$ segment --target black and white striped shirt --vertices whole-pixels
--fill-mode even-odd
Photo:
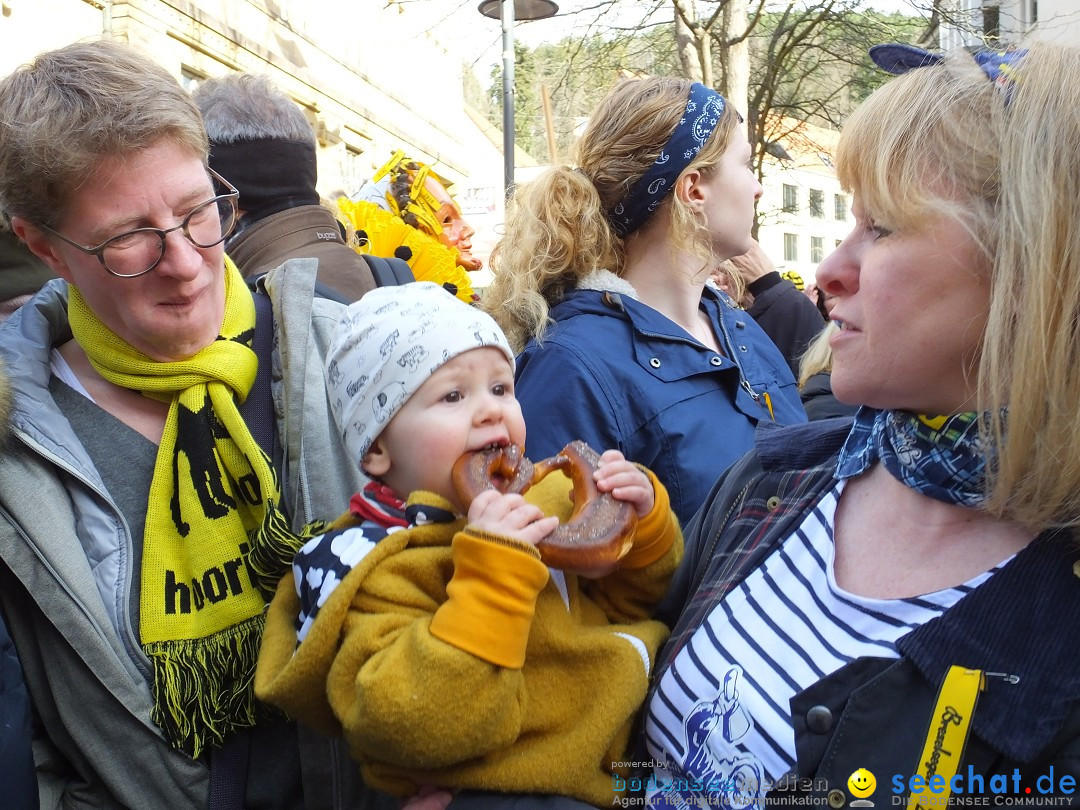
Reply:
[[[879,600],[848,593],[836,584],[833,571],[833,530],[835,510],[844,482],[838,482],[810,511],[794,533],[712,611],[664,673],[646,719],[647,744],[654,763],[654,778],[648,791],[650,807],[675,809],[706,798],[712,807],[744,807],[795,765],[794,740],[789,702],[793,695],[859,657],[899,657],[895,644],[900,637],[949,608],[993,574],[986,572],[960,586],[913,598]]]

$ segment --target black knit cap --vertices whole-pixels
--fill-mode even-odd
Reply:
[[[211,143],[209,166],[239,189],[239,207],[249,220],[256,220],[285,209],[301,205],[319,204],[320,198],[316,189],[317,167],[315,147],[310,143],[272,139],[252,139],[223,143]]]

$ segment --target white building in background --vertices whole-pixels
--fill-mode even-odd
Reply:
[[[995,38],[1006,45],[1028,37],[1067,44],[1080,45],[1080,4],[1075,0],[951,0],[950,9],[943,15],[939,45],[945,50],[961,46],[976,46]]]
[[[106,37],[128,41],[158,61],[190,88],[202,79],[237,70],[267,75],[306,110],[319,140],[319,190],[324,194],[351,193],[399,148],[412,158],[434,165],[440,174],[455,183],[454,195],[493,202],[499,222],[503,211],[501,151],[493,148],[464,111],[461,58],[432,37],[432,16],[426,4],[381,0],[141,0],[0,0],[0,76],[44,51],[76,41]]]
[[[840,188],[833,169],[833,155],[840,133],[780,117],[768,125],[773,154],[766,155],[762,181],[765,192],[758,204],[759,242],[781,272],[795,269],[808,283],[814,280],[817,266],[851,230],[850,197]],[[1009,44],[1028,38],[1080,46],[1080,0],[950,0],[952,7],[943,17],[940,39],[942,49],[978,46],[989,40]]]
[[[765,159],[762,182],[764,193],[758,204],[758,240],[780,272],[793,270],[799,273],[806,283],[814,282],[817,266],[851,230],[850,198],[840,187],[833,169],[833,156],[840,133],[787,118],[778,118],[769,125],[771,148]]]

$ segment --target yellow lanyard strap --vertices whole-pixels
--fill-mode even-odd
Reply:
[[[919,807],[947,805],[951,792],[951,782],[958,770],[970,731],[970,724],[979,694],[985,687],[985,677],[983,671],[952,665],[949,670],[939,692],[920,758],[916,776],[911,779],[912,788],[908,803],[909,810]]]

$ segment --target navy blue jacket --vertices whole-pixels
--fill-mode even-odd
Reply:
[[[701,303],[725,349],[723,356],[702,345],[666,317],[631,297],[608,291],[576,289],[550,311],[555,323],[539,344],[531,341],[519,357],[516,390],[528,426],[526,452],[534,460],[552,456],[573,440],[582,439],[598,451],[618,448],[629,460],[648,466],[668,489],[673,509],[683,524],[689,521],[720,474],[752,446],[755,426],[761,421],[789,424],[807,421],[795,382],[783,356],[750,316],[717,291],[706,286]]]
[[[0,787],[3,797],[0,804],[8,808],[34,808],[38,807],[37,780],[31,746],[32,726],[30,702],[19,659],[5,623],[0,618]]]

